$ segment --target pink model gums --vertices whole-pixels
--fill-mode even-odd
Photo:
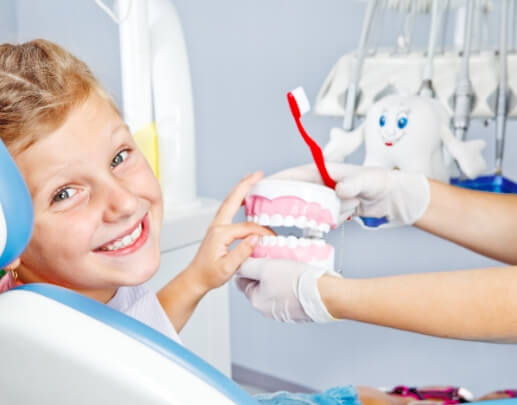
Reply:
[[[334,248],[322,239],[323,234],[327,233],[336,226],[339,209],[339,200],[332,189],[320,185],[296,181],[267,179],[260,182],[253,187],[245,201],[247,220],[266,226],[279,227],[296,227],[303,230],[304,237],[299,238],[292,236],[270,236],[262,237],[252,253],[252,257],[285,259],[305,262],[328,269],[334,269]]]
[[[290,196],[286,197],[279,197],[272,200],[262,196],[254,196],[248,197],[246,204],[248,219],[265,226],[295,226],[301,229],[310,228],[319,230],[323,232],[327,232],[336,227],[331,212],[327,209],[322,208],[320,204],[313,202],[307,202],[299,198]],[[281,220],[285,217],[285,221]]]

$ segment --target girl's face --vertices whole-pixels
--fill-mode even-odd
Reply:
[[[119,286],[139,284],[149,279],[158,268],[160,259],[159,240],[163,209],[160,187],[149,165],[137,147],[125,124],[108,102],[96,94],[92,94],[87,101],[70,112],[64,124],[58,129],[14,157],[27,183],[33,199],[35,218],[34,231],[31,241],[21,257],[22,263],[19,269],[20,279],[25,282],[47,282],[67,287],[104,302],[111,298]]]

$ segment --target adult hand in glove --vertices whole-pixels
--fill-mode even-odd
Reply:
[[[411,225],[423,216],[429,204],[430,198],[430,187],[425,175],[381,168],[360,166],[337,163],[325,163],[330,175],[337,183],[336,192],[341,201],[340,223],[353,216],[370,217],[380,218],[385,216],[388,220],[388,226]],[[322,180],[315,165],[311,164],[288,169],[274,174],[270,178],[312,182],[322,184]]]
[[[335,320],[330,314],[322,301],[318,288],[318,281],[323,274],[341,277],[335,272],[315,267],[308,264],[289,260],[277,259],[255,259],[251,258],[244,262],[236,276],[236,283],[238,287],[248,298],[252,306],[266,317],[285,322],[327,322]]]

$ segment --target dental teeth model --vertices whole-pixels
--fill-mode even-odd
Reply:
[[[316,266],[332,270],[334,269],[334,248],[323,240],[323,236],[336,227],[340,204],[338,198],[333,190],[327,187],[315,184],[297,181],[273,179],[266,179],[256,184],[250,191],[246,199],[245,204],[247,219],[261,225],[273,227],[295,227],[303,230],[303,237],[299,238],[292,236],[268,236],[262,237],[252,253],[252,257],[259,258],[273,258],[294,260],[309,263]]]

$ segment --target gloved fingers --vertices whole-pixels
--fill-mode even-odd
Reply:
[[[239,277],[257,281],[260,281],[263,270],[267,265],[267,262],[273,259],[259,259],[250,257],[241,265],[239,270],[236,275]]]
[[[351,198],[353,199],[341,200],[340,210],[338,217],[338,225],[342,224],[346,221],[348,221],[357,214],[358,206],[359,208],[360,203],[359,199],[355,198]]]
[[[361,195],[364,196],[364,194],[371,194],[376,187],[370,180],[370,182],[366,181],[364,174],[359,174],[355,176],[348,176],[342,179],[336,186],[336,193],[339,198],[343,200],[354,199]],[[365,185],[368,185],[372,190],[368,193],[369,190],[365,190]]]
[[[354,217],[355,217],[354,212],[342,212],[344,213],[340,213],[338,219],[338,225],[342,225],[343,223],[348,222]]]
[[[291,168],[278,172],[268,177],[272,179],[278,179],[302,181],[310,182],[318,184],[323,184],[323,181],[319,172],[314,163],[304,165]],[[325,162],[325,165],[331,177],[338,182],[345,177],[350,176],[355,176],[365,169],[361,166],[334,162]]]
[[[340,207],[340,213],[353,213],[359,205],[361,201],[357,198],[349,198],[351,199],[347,199],[341,200]]]
[[[257,280],[254,280],[243,277],[241,277],[237,275],[235,278],[235,284],[240,291],[245,294],[248,298],[249,300],[251,290],[256,287],[259,283]]]
[[[360,174],[366,170],[363,166],[334,162],[325,162],[325,165],[330,175],[335,181],[339,182],[345,178],[352,176],[356,176]]]
[[[323,184],[321,177],[317,168],[313,163],[304,165],[291,168],[275,173],[267,178],[274,179],[302,181]]]

